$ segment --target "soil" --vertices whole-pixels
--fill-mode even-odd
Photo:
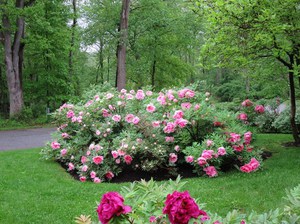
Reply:
[[[113,178],[110,182],[113,183],[118,183],[138,181],[142,179],[148,181],[152,178],[157,181],[173,179],[176,179],[179,174],[182,179],[187,178],[193,178],[199,176],[193,172],[193,166],[186,164],[177,164],[177,173],[173,175],[171,174],[170,170],[166,169],[160,169],[155,172],[148,172],[139,170],[125,169],[117,176]],[[240,162],[235,158],[228,158],[222,163],[224,164],[220,167],[222,172],[226,172],[235,168],[236,165],[241,166]],[[263,151],[262,156],[263,160],[270,158],[272,155],[272,153],[268,151]],[[76,171],[73,170],[68,172],[74,179],[79,180],[79,176]],[[57,161],[66,171],[68,168],[64,163]]]

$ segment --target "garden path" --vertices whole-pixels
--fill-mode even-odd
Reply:
[[[33,129],[18,130],[4,131],[0,131],[0,150],[26,149],[31,148],[42,147],[44,146],[46,142],[51,140],[51,133],[55,131],[57,129],[53,128],[35,128]]]

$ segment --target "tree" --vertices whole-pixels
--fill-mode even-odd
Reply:
[[[130,0],[122,0],[122,9],[120,15],[119,31],[120,35],[117,48],[117,61],[116,82],[116,86],[120,92],[121,89],[125,89],[126,85],[126,49],[128,33],[128,24],[130,5]]]
[[[224,66],[230,64],[236,67],[241,66],[246,66],[263,58],[271,58],[281,63],[286,69],[289,79],[290,98],[291,106],[291,115],[290,119],[292,131],[295,143],[299,146],[300,142],[299,131],[296,126],[295,119],[296,108],[295,77],[298,77],[300,65],[300,5],[298,0],[285,0],[287,1],[277,0],[272,1],[266,0],[242,0],[238,1],[232,0],[195,0],[196,6],[195,10],[207,19],[206,45],[203,52],[212,56],[218,66]]]
[[[0,2],[1,11],[0,14],[1,18],[0,29],[0,39],[4,47],[5,60],[6,70],[6,75],[9,95],[10,109],[10,115],[11,117],[21,112],[24,104],[23,96],[22,81],[22,71],[24,51],[25,44],[21,41],[24,37],[25,33],[25,23],[24,8],[33,4],[34,0],[29,1],[21,0],[16,0],[15,2],[2,0]]]

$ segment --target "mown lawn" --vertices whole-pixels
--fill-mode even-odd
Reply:
[[[118,191],[124,184],[114,184],[104,183],[100,184],[86,183],[81,183],[75,180],[71,177],[55,162],[39,160],[39,153],[40,149],[27,149],[29,150],[8,151],[0,152],[0,223],[73,223],[74,217],[83,214],[92,214],[95,221],[96,218],[95,208],[98,201],[103,193],[109,191]],[[300,148],[285,148],[281,146],[281,143],[293,140],[290,135],[282,135],[260,134],[257,139],[256,144],[268,150],[273,152],[273,156],[264,163],[264,170],[251,174],[246,174],[235,171],[224,174],[217,178],[196,178],[182,180],[187,181],[186,190],[189,190],[192,196],[200,198],[202,202],[207,203],[206,210],[224,215],[230,210],[235,209],[239,209],[246,213],[252,210],[261,212],[281,206],[284,202],[282,198],[285,194],[285,189],[289,189],[294,187],[300,183]]]

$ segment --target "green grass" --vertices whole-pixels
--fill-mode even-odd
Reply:
[[[25,121],[12,119],[6,119],[0,118],[0,131],[12,130],[23,129],[33,128],[44,127],[53,127],[54,125],[50,123],[50,118],[49,120],[46,116],[42,116],[38,118]]]
[[[55,162],[39,160],[39,149],[24,150],[0,152],[0,168],[1,172],[0,189],[0,223],[72,223],[75,216],[82,214],[92,214],[96,220],[95,207],[101,196],[104,192],[111,191],[117,191],[125,184],[108,184],[110,183],[94,184],[89,182],[85,183],[80,183],[72,178]],[[281,143],[293,140],[290,135],[275,135],[265,134],[258,136],[256,144],[265,148],[273,152],[273,157],[265,161],[264,170],[251,174],[246,174],[234,171],[224,174],[217,178],[196,178],[182,180],[187,182],[185,189],[190,191],[192,196],[200,198],[202,202],[207,203],[206,210],[224,215],[230,210],[235,209],[239,209],[246,213],[252,210],[260,212],[266,211],[283,205],[283,201],[282,197],[285,196],[285,189],[290,189],[300,184],[300,148],[282,148]]]

